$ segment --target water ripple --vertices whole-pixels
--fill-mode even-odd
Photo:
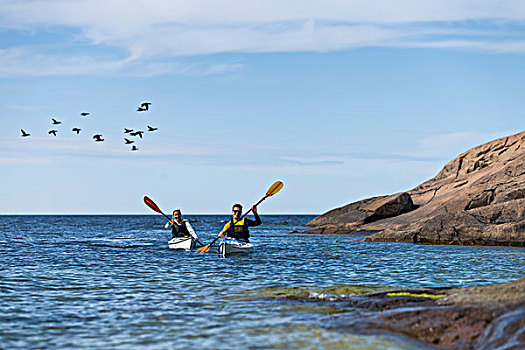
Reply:
[[[312,216],[263,216],[264,225],[253,230],[252,241],[257,250],[251,255],[222,258],[216,253],[203,254],[173,251],[167,248],[168,232],[163,229],[164,219],[156,216],[41,216],[35,221],[33,216],[1,216],[0,253],[2,264],[0,271],[0,343],[7,348],[100,348],[197,349],[260,348],[317,349],[321,348],[376,349],[417,349],[425,346],[385,334],[369,336],[346,333],[323,325],[323,318],[328,309],[325,304],[352,294],[398,287],[474,286],[509,281],[522,276],[525,270],[524,250],[517,248],[487,247],[425,246],[401,243],[369,243],[353,236],[321,236],[286,233],[302,229],[301,225],[310,220]],[[228,216],[189,216],[204,243],[214,238]]]

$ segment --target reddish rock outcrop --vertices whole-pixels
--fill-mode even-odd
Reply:
[[[421,243],[478,245],[502,245],[525,246],[525,131],[518,134],[496,140],[476,147],[462,154],[450,162],[433,178],[411,190],[403,193],[366,199],[330,211],[309,222],[307,226],[314,227],[306,233],[347,233],[355,231],[370,231],[375,233],[366,239],[372,241],[407,241]]]

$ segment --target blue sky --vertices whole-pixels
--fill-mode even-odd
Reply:
[[[178,206],[186,213],[228,213],[234,201],[249,205],[259,199],[276,179],[286,183],[281,193],[261,205],[261,213],[320,213],[362,198],[407,190],[432,177],[452,158],[481,143],[524,130],[525,104],[522,91],[525,78],[525,5],[518,1],[264,1],[223,1],[211,4],[207,1],[137,1],[131,8],[126,1],[0,1],[0,194],[0,214],[35,213],[151,213],[141,200],[147,194],[166,212]],[[160,128],[135,141],[140,150],[133,153],[123,141],[123,127],[146,130],[146,124]],[[50,136],[51,118],[61,119],[57,137]],[[145,100],[153,103],[148,113],[136,113],[136,107]],[[106,141],[96,144],[90,136],[101,132]],[[32,133],[30,138],[20,138],[20,128]],[[83,129],[78,137],[70,131],[76,125]],[[91,113],[85,120],[78,115],[85,110]]]

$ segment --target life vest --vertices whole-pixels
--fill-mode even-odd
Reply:
[[[232,220],[229,227],[227,231],[227,236],[233,238],[239,239],[248,240],[249,236],[248,224],[247,223],[243,217],[242,219],[236,222],[233,222],[233,218]],[[232,222],[233,224],[232,226],[231,224]]]
[[[172,226],[172,237],[189,237],[190,234],[188,230],[186,225],[186,221],[183,221],[179,224],[175,222],[174,222]]]

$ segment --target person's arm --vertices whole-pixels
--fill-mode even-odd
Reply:
[[[231,223],[231,219],[227,224],[225,224],[223,228],[219,234],[220,239],[221,238],[225,236],[227,232],[230,227]]]
[[[245,219],[245,222],[246,220],[248,226],[257,226],[261,225],[262,222],[259,216],[254,214],[255,220]]]
[[[173,224],[173,220],[168,221],[165,225],[165,228],[168,229],[172,228]]]
[[[245,219],[249,227],[250,226],[257,226],[261,224],[262,222],[258,214],[258,211],[256,206],[253,206],[252,209],[254,215],[255,221],[249,219]]]
[[[186,228],[187,226],[188,231],[192,237],[193,237],[195,241],[199,241],[198,236],[197,237],[196,233],[189,222],[188,221],[184,222],[186,223]]]

